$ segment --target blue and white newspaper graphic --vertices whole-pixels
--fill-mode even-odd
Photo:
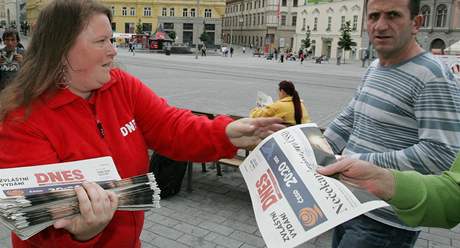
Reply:
[[[335,157],[316,124],[303,124],[281,130],[263,140],[247,157],[240,168],[249,190],[258,226],[268,248],[295,247],[350,219],[377,208],[389,206],[383,201],[379,200],[368,192],[347,186],[335,179],[321,175],[315,172],[318,164],[325,165],[335,162]]]

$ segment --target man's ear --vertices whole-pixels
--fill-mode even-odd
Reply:
[[[413,27],[412,34],[415,35],[419,32],[419,30],[422,25],[424,20],[424,16],[420,15],[418,15],[414,17],[413,23]]]

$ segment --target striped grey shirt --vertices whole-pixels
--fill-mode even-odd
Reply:
[[[447,67],[430,53],[425,52],[399,64],[386,67],[380,65],[379,60],[374,61],[370,66],[364,76],[362,82],[350,103],[346,107],[327,128],[325,135],[335,153],[340,153],[371,162],[382,167],[400,170],[415,170],[424,174],[438,174],[442,171],[447,170],[453,162],[457,153],[460,149],[460,89],[456,80]],[[385,220],[389,220],[398,227],[411,230],[410,228],[402,227],[395,217],[391,217],[386,215],[376,219],[388,224]],[[373,211],[377,213],[382,211]]]

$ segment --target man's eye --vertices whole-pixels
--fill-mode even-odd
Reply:
[[[370,14],[368,17],[369,20],[378,20],[379,16],[378,14]]]
[[[394,18],[399,17],[399,13],[395,12],[389,12],[388,15],[390,18]]]

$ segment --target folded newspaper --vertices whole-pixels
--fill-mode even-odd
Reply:
[[[269,248],[285,247],[286,248],[295,247],[315,237],[340,224],[374,209],[389,206],[385,202],[378,199],[366,191],[315,172],[318,166],[325,166],[336,161],[331,148],[323,136],[316,124],[303,124],[281,130],[264,139],[249,155],[240,167],[241,171],[249,190],[257,223],[263,238]]]
[[[263,107],[269,105],[273,103],[272,97],[268,95],[261,91],[258,91],[257,93],[256,106],[259,107]]]
[[[129,178],[121,179],[110,156],[99,158],[54,164],[7,169],[0,170],[0,222],[24,240],[29,238],[44,229],[52,225],[57,219],[79,215],[79,207],[74,188],[85,181],[92,181],[100,185],[103,189],[114,192],[119,198],[118,210],[136,211],[141,210],[148,210],[159,207],[160,191],[156,183],[154,176],[150,173]]]

